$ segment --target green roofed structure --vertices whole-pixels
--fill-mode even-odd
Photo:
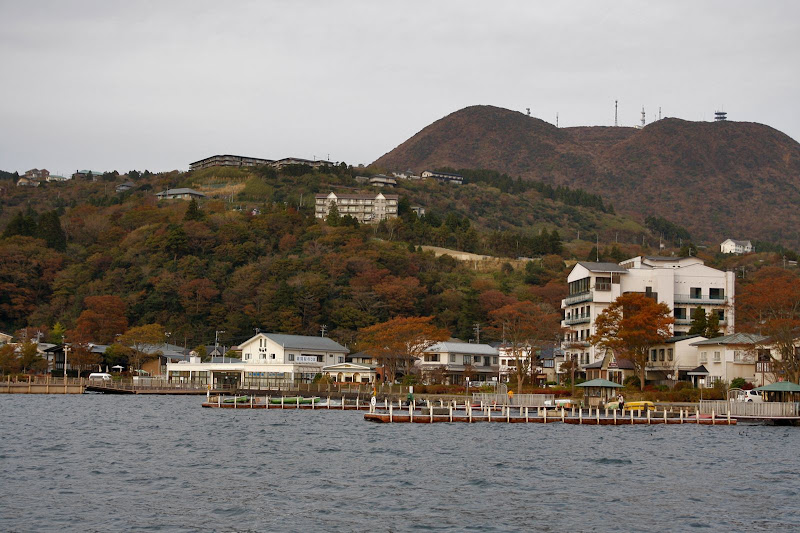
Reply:
[[[599,378],[575,385],[584,389],[584,397],[589,406],[594,407],[616,400],[615,389],[624,387],[623,385],[604,379]]]

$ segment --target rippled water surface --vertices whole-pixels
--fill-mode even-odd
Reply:
[[[171,397],[0,395],[0,531],[104,531],[137,530],[194,531],[406,531],[410,530],[535,531],[800,531],[800,428],[748,426],[719,427],[673,426],[634,427],[497,424],[382,425],[364,422],[363,413],[334,411],[226,410],[202,409],[200,397]]]

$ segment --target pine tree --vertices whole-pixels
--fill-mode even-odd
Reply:
[[[190,202],[184,217],[184,221],[198,220],[196,221],[203,220],[203,212],[199,208],[198,204],[195,198],[192,198]]]
[[[718,313],[712,309],[708,315],[706,329],[704,336],[708,338],[713,338],[718,337],[722,335],[719,330],[720,326],[720,322]]]
[[[705,336],[707,332],[708,324],[705,310],[701,307],[698,307],[693,310],[692,315],[692,320],[691,327],[689,331],[689,335],[696,334]]]
[[[44,240],[47,244],[47,246],[58,251],[65,251],[67,242],[65,232],[61,226],[59,217],[57,211],[51,211],[41,215],[37,227],[36,236]]]
[[[327,224],[331,226],[339,226],[341,222],[341,217],[337,205],[333,202],[331,202],[329,213],[326,220]]]
[[[17,235],[28,236],[34,236],[36,233],[36,223],[34,218],[25,215],[21,212],[18,212],[12,219],[6,227],[3,233],[3,237],[5,238]]]

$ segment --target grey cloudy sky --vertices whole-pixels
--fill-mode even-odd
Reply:
[[[288,156],[327,158],[354,164],[371,162],[435,120],[467,105],[488,104],[524,111],[554,123],[558,111],[560,126],[613,124],[613,100],[620,100],[620,125],[636,124],[643,104],[650,119],[656,112],[691,120],[709,120],[722,105],[732,120],[763,122],[800,140],[800,113],[797,106],[800,3],[789,1],[613,1],[534,2],[530,1],[224,1],[74,1],[0,0],[0,169],[22,171],[35,167],[68,173],[76,170],[187,169],[190,162],[219,152],[277,159]]]

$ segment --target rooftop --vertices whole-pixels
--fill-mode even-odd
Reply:
[[[692,346],[713,345],[744,345],[755,344],[767,340],[768,337],[756,334],[748,333],[737,333],[729,335],[722,336],[699,341],[691,344]]]
[[[431,353],[442,352],[452,352],[466,354],[489,355],[498,355],[499,351],[495,348],[487,344],[481,344],[457,342],[440,342],[433,345],[424,351]]]
[[[612,272],[627,273],[627,269],[623,267],[616,263],[606,262],[582,262],[577,263],[592,272]]]
[[[347,352],[350,350],[327,337],[309,336],[269,333],[260,333],[269,339],[285,348]]]

